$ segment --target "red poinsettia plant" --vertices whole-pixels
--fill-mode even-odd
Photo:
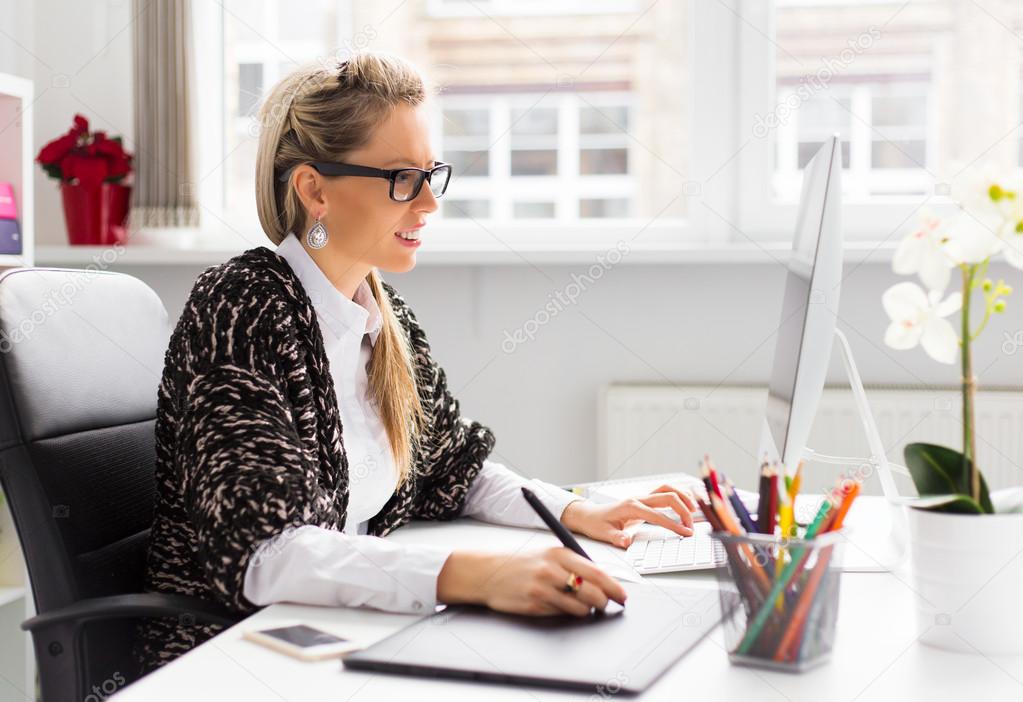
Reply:
[[[104,182],[117,183],[126,178],[132,171],[132,155],[124,150],[120,136],[108,138],[105,131],[89,131],[89,121],[80,114],[75,114],[72,128],[67,133],[44,145],[35,159],[49,176],[66,183],[76,183],[89,188],[95,188]]]

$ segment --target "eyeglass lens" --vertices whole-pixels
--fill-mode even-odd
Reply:
[[[410,169],[400,171],[395,174],[393,194],[395,200],[404,201],[412,199],[417,195],[427,174],[418,170]],[[440,197],[445,191],[450,175],[450,168],[441,168],[434,171],[430,180],[430,187],[434,197]]]

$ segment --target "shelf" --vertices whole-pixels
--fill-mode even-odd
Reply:
[[[0,607],[16,602],[23,601],[26,593],[26,588],[19,586],[0,586]]]
[[[0,121],[5,127],[0,130],[0,153],[3,157],[0,161],[0,181],[11,183],[13,191],[20,231],[21,254],[0,254],[0,269],[32,265],[32,253],[34,246],[34,185],[33,160],[34,156],[32,131],[34,116],[34,90],[32,80],[0,72]]]

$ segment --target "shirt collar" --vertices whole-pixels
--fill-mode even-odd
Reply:
[[[375,344],[382,325],[382,315],[366,279],[362,279],[351,300],[334,286],[304,248],[296,235],[288,233],[274,251],[286,260],[301,282],[314,306],[318,317],[339,339],[352,334],[360,338],[369,333],[371,343]]]

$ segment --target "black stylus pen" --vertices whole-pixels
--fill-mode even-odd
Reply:
[[[569,531],[543,504],[530,489],[526,487],[520,488],[525,498],[530,505],[565,546],[588,560],[592,560]]]
[[[576,540],[571,533],[543,504],[529,488],[521,487],[522,493],[529,504],[565,546],[588,560],[592,560]],[[596,609],[597,612],[603,614],[604,610]]]

